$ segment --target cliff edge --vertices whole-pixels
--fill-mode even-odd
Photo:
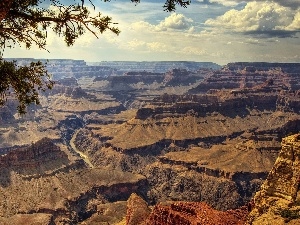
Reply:
[[[253,209],[250,214],[248,222],[249,224],[258,225],[270,224],[272,220],[272,224],[300,224],[300,192],[299,188],[300,180],[300,134],[296,134],[285,138],[282,141],[282,149],[275,163],[266,180],[263,184],[260,191],[255,194],[253,205]]]

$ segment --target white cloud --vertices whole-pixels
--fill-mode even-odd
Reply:
[[[195,55],[200,56],[207,55],[207,51],[196,46],[188,46],[186,47],[185,47],[179,51],[178,52],[182,54],[189,55]]]
[[[296,13],[294,17],[292,22],[287,26],[286,25],[285,30],[293,31],[297,30],[300,31],[300,11]]]
[[[290,7],[291,9],[295,9],[300,8],[300,1],[298,0],[272,0],[269,2],[274,2],[279,4],[283,6]],[[249,2],[249,0],[245,1],[246,0],[238,0],[236,1],[243,2]],[[262,2],[266,2],[269,0],[256,0]]]
[[[204,5],[207,6],[215,3],[217,4],[226,6],[231,7],[235,6],[239,4],[238,0],[198,0],[195,2],[199,2],[199,3]]]
[[[145,46],[146,42],[137,40],[138,39],[134,39],[131,41],[127,42],[127,45],[126,46],[130,49],[135,49],[140,47]]]
[[[167,17],[157,25],[150,24],[149,22],[141,21],[132,23],[130,27],[130,29],[138,31],[153,31],[160,32],[180,30],[184,30],[189,32],[193,32],[194,31],[194,27],[192,25],[193,20],[184,16],[185,15],[181,14],[172,13],[171,15]]]
[[[159,52],[167,52],[168,50],[168,46],[166,44],[159,42],[149,42],[151,43],[147,43],[147,46],[150,51]]]
[[[245,8],[239,11],[234,9],[227,11],[224,15],[220,16],[215,19],[208,19],[205,23],[205,25],[213,27],[220,29],[224,28],[232,31],[245,33],[256,34],[264,34],[272,36],[287,36],[292,35],[285,31],[295,32],[293,33],[300,31],[300,11],[290,9],[292,8],[285,7],[273,2],[265,2],[261,3],[253,1],[255,2],[248,2]]]
[[[217,3],[225,6],[229,6],[232,7],[238,5],[238,2],[233,0],[210,0],[211,3]]]
[[[156,27],[157,30],[162,30],[164,31],[169,29],[184,30],[188,29],[191,27],[191,23],[194,21],[191,19],[186,17],[182,14],[180,14],[172,13],[170,16],[165,18],[165,20],[161,21]]]
[[[137,21],[139,22],[135,22],[131,24],[130,28],[131,30],[140,31],[145,31],[145,28],[148,32],[149,31],[151,30],[151,31],[155,30],[155,26],[150,24],[150,23],[143,21]]]
[[[198,2],[203,3],[215,3],[220,4],[226,6],[235,6],[239,4],[240,3],[248,3],[253,1],[251,0],[197,0]],[[298,0],[255,0],[258,2],[272,2],[277,3],[282,6],[289,7],[292,9],[295,9],[300,8],[300,1]]]

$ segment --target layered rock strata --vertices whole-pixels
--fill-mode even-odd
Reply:
[[[127,173],[106,170],[102,168],[89,170],[77,169],[76,171],[62,172],[58,172],[51,176],[44,176],[37,178],[26,179],[12,172],[10,174],[11,181],[7,187],[0,187],[1,192],[0,217],[0,223],[10,217],[15,217],[16,215],[33,214],[37,213],[36,216],[40,214],[51,214],[56,224],[73,224],[87,219],[98,211],[97,206],[104,203],[113,202],[117,200],[125,200],[134,192],[139,192],[139,188],[145,185],[145,181],[142,176],[137,176]]]
[[[300,218],[299,214],[300,210],[300,184],[299,180],[300,176],[300,135],[296,134],[285,138],[282,141],[282,148],[276,161],[266,180],[263,184],[260,191],[255,194],[254,201],[254,208],[249,217],[249,224],[258,225],[271,224],[269,223],[280,224],[300,224]]]
[[[84,162],[62,145],[58,146],[49,139],[45,138],[30,146],[12,150],[6,154],[1,156],[0,165],[1,169],[0,180],[0,224],[21,224],[47,224],[51,225],[56,224],[75,224],[101,213],[101,205],[119,200],[126,200],[134,191],[143,195],[146,182],[144,177],[140,175],[102,168],[87,168]]]
[[[60,168],[65,167],[71,164],[67,154],[58,146],[54,144],[52,140],[48,138],[44,138],[39,141],[35,143],[30,146],[17,148],[18,149],[12,149],[6,154],[0,156],[0,167],[4,170],[12,170],[16,172],[24,175],[40,174],[55,170]]]

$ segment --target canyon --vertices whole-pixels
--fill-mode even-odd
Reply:
[[[300,138],[299,134],[295,134],[282,139],[282,148],[277,159],[266,180],[261,187],[260,191],[256,193],[253,200],[254,206],[248,218],[248,223],[254,225],[258,224],[260,225],[269,224],[269,221],[273,221],[277,224],[300,224],[300,217],[299,213],[300,209],[299,200],[300,193],[299,178],[299,142]]]
[[[176,221],[185,224],[197,224],[197,218],[201,218],[203,224],[216,224],[223,218],[228,218],[227,224],[241,224],[246,221],[249,209],[245,206],[253,199],[260,199],[255,193],[271,193],[274,188],[266,188],[265,180],[270,178],[274,164],[281,156],[281,141],[285,150],[286,137],[298,133],[300,127],[299,72],[300,64],[276,63],[231,63],[223,67],[210,63],[182,62],[108,62],[87,64],[82,60],[51,60],[46,64],[56,81],[54,89],[41,94],[41,105],[28,106],[27,115],[21,116],[16,112],[17,101],[9,98],[6,105],[0,109],[0,159],[1,175],[0,188],[3,201],[0,206],[0,224],[125,224],[172,224]],[[253,223],[268,210],[261,207],[250,213]],[[167,214],[176,218],[173,222],[162,222]],[[16,59],[21,65],[33,59]],[[132,222],[144,217],[142,221]]]

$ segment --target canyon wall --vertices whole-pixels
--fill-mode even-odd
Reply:
[[[258,225],[262,225],[271,223],[280,224],[300,224],[300,218],[299,214],[300,210],[300,203],[299,205],[300,197],[299,181],[300,175],[300,162],[299,158],[300,154],[300,135],[296,134],[285,138],[282,141],[282,148],[276,161],[266,180],[261,187],[261,191],[257,192],[254,198],[254,208],[249,216],[249,224]]]

